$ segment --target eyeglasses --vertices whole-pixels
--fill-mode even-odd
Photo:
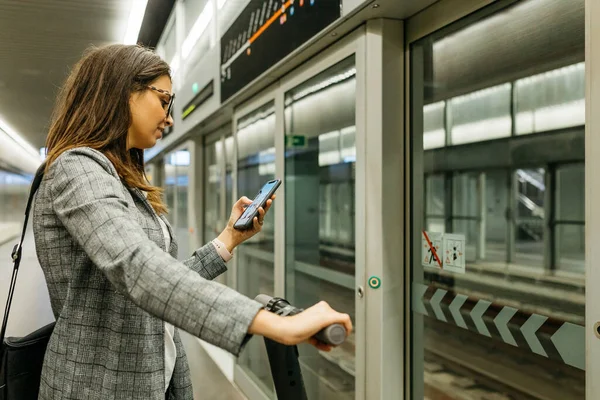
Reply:
[[[172,109],[175,96],[176,95],[172,94],[165,90],[157,88],[153,86],[148,86],[148,88],[155,91],[165,95],[169,96],[169,100],[167,105],[163,106],[165,109],[167,119],[171,114]]]

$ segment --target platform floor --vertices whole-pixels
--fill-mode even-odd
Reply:
[[[26,235],[23,247],[23,256],[18,275],[16,287],[7,330],[7,336],[22,336],[54,320],[50,307],[48,293],[43,275],[36,256],[33,234],[30,228]],[[187,356],[191,363],[192,377],[194,386],[195,400],[245,400],[246,398],[226,377],[205,350],[200,346],[194,346],[194,355],[187,351]],[[13,269],[10,254],[19,234],[20,225],[12,226],[5,224],[0,224],[0,304],[3,316]]]
[[[21,225],[20,223],[14,223],[0,222],[0,245],[2,245],[9,241],[13,241],[13,239],[17,237],[20,233]]]

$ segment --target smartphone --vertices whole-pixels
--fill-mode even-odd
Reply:
[[[265,183],[249,206],[244,211],[238,220],[234,223],[234,228],[240,230],[246,230],[253,227],[253,221],[254,217],[258,216],[258,209],[261,207],[265,208],[267,200],[271,198],[281,183],[281,179],[275,179]]]

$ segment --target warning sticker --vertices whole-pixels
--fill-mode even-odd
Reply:
[[[446,234],[443,238],[443,269],[452,272],[464,274],[465,272],[465,236],[461,234]]]
[[[442,268],[443,264],[442,244],[442,240],[443,236],[442,233],[422,231],[422,259],[421,259],[423,267],[433,267]]]

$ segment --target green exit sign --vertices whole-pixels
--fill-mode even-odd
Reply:
[[[286,137],[286,147],[291,148],[303,148],[307,147],[307,141],[306,136],[302,135],[289,135],[287,136]]]

